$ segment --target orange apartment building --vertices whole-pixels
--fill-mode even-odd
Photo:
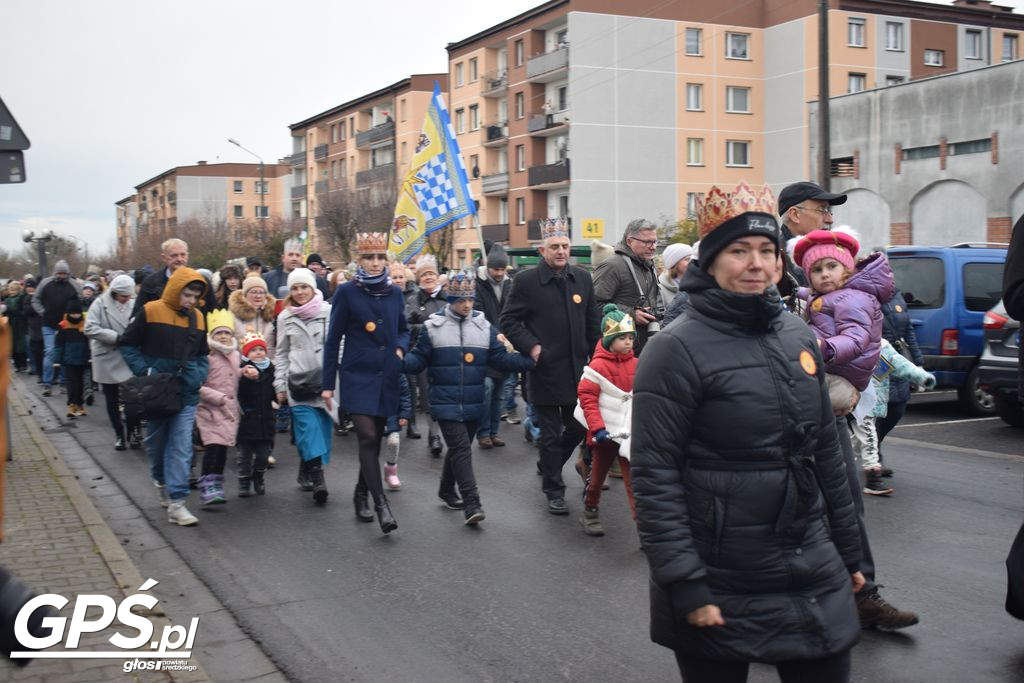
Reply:
[[[379,90],[349,101],[290,126],[293,153],[290,159],[293,181],[290,191],[290,215],[305,222],[310,239],[310,248],[330,258],[336,257],[338,246],[329,228],[330,221],[338,216],[353,220],[360,229],[388,229],[396,202],[398,182],[407,174],[436,80],[444,93],[447,89],[447,73],[413,75]]]
[[[818,99],[818,21],[816,0],[724,0],[714,3],[667,3],[656,0],[553,0],[448,46],[450,112],[471,179],[485,238],[522,247],[539,238],[538,219],[560,216],[571,218],[573,243],[616,242],[630,219],[642,216],[659,223],[673,223],[691,216],[697,200],[713,184],[768,183],[776,190],[809,176],[811,134],[808,103]],[[1024,17],[985,0],[958,0],[952,7],[907,0],[829,0],[830,96],[1017,59]],[[479,240],[464,220],[456,234],[463,264]]]
[[[136,186],[136,193],[116,202],[118,246],[120,253],[130,250],[137,240],[151,238],[162,240],[174,236],[175,226],[190,220],[213,224],[223,222],[240,230],[243,223],[249,224],[261,218],[287,218],[290,214],[289,196],[291,167],[287,164],[266,164],[264,170],[265,189],[261,200],[259,163],[221,163],[211,164],[201,161],[194,165],[174,167]],[[233,233],[235,239],[241,239],[241,234]]]

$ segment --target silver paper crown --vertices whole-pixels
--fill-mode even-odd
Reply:
[[[475,298],[475,285],[476,277],[474,273],[466,271],[460,271],[449,277],[446,294],[448,297],[460,299],[465,298]]]
[[[568,220],[562,216],[558,218],[550,218],[541,220],[540,225],[541,239],[544,240],[554,237],[569,237],[569,229]]]

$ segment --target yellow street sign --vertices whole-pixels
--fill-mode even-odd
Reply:
[[[604,239],[604,219],[583,219],[583,238],[588,239]]]

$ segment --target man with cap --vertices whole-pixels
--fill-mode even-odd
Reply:
[[[289,296],[287,281],[288,275],[295,269],[303,266],[302,241],[296,238],[292,238],[285,241],[280,265],[266,273],[263,278],[267,285],[268,293],[281,300]],[[316,278],[316,288],[323,294],[325,301],[330,301],[330,295],[326,280],[317,274]]]
[[[254,275],[261,278],[263,274],[263,267],[259,258],[254,256],[246,257],[246,263],[245,276]]]
[[[73,299],[78,300],[81,295],[81,284],[79,280],[70,276],[70,269],[67,261],[61,258],[54,267],[53,275],[42,280],[32,298],[32,306],[41,317],[44,348],[43,365],[43,396],[50,396],[54,377],[54,359],[56,334],[66,311],[68,302]]]
[[[786,243],[795,237],[799,237],[819,229],[830,230],[833,222],[831,206],[844,204],[847,200],[847,195],[827,192],[814,182],[802,181],[786,186],[779,195],[778,207],[781,225],[782,247],[785,252]],[[785,254],[787,270],[801,286],[808,286],[804,272]]]
[[[593,274],[594,289],[598,305],[602,307],[608,303],[613,303],[623,312],[631,316],[636,323],[637,333],[634,353],[639,356],[647,340],[652,333],[652,323],[655,331],[664,313],[664,305],[661,301],[657,277],[653,260],[658,240],[657,227],[650,221],[641,218],[632,220],[627,226],[622,239],[615,247],[615,255],[596,267]]]
[[[478,266],[476,273],[474,308],[482,313],[493,329],[497,330],[500,336],[499,317],[512,281],[506,276],[508,257],[503,247],[498,243],[487,249],[485,265]],[[506,443],[497,436],[501,420],[501,409],[503,390],[507,374],[492,368],[488,368],[484,386],[484,413],[480,420],[476,437],[481,448],[503,447]],[[503,334],[500,339],[504,340]]]
[[[325,263],[320,255],[316,253],[311,253],[306,260],[306,267],[313,272],[316,277],[326,279],[327,272]]]

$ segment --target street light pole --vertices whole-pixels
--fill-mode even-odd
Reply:
[[[35,242],[37,249],[37,253],[39,265],[39,272],[40,280],[48,276],[48,268],[46,254],[46,243],[55,237],[54,230],[47,230],[36,236],[34,232],[30,230],[25,230],[22,236],[24,242]]]
[[[227,141],[257,158],[259,162],[260,194],[260,207],[259,218],[266,218],[265,191],[264,161],[260,156],[243,146],[233,138],[228,138]],[[264,231],[261,228],[261,233]]]

